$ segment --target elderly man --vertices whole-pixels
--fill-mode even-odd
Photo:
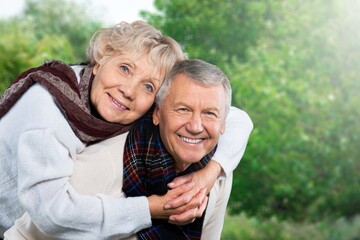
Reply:
[[[175,177],[189,173],[203,171],[203,166],[219,164],[211,160],[220,136],[225,130],[225,120],[229,112],[231,100],[231,88],[228,79],[220,69],[208,63],[198,60],[186,60],[174,67],[157,94],[156,107],[138,122],[128,134],[121,135],[86,148],[84,152],[78,156],[70,182],[79,194],[94,195],[105,194],[113,196],[114,200],[121,197],[144,196],[156,199],[159,203],[154,206],[150,206],[152,216],[159,216],[152,220],[152,226],[137,233],[141,239],[175,239],[220,239],[226,208],[232,185],[232,169],[235,168],[243,153],[253,125],[247,114],[239,109],[232,109],[236,116],[232,116],[236,124],[229,121],[227,133],[234,128],[237,136],[228,136],[227,140],[234,144],[227,156],[222,155],[221,165],[218,172],[208,173],[208,178],[214,179],[215,183],[210,192],[209,200],[205,199],[199,208],[197,219],[192,223],[180,226],[172,223],[179,223],[176,219],[168,218],[171,214],[171,206],[165,206],[170,213],[164,214],[163,206],[169,202],[159,202],[167,199],[159,197],[169,191],[169,187],[173,188],[189,180],[189,175],[183,176],[180,181],[172,182]],[[9,232],[8,239],[52,239],[43,235],[31,221],[26,213]],[[204,194],[207,189],[202,189],[198,195]],[[135,234],[128,239],[137,239]],[[120,147],[125,144],[124,153]],[[120,162],[124,154],[124,164]],[[222,166],[223,174],[219,173]],[[231,163],[226,166],[226,160]],[[206,213],[202,214],[205,207]]]
[[[156,194],[161,195],[167,192],[167,183],[171,182],[176,176],[199,170],[207,164],[216,148],[220,136],[225,130],[225,120],[230,109],[231,97],[231,89],[229,81],[220,69],[208,63],[198,60],[187,60],[174,67],[160,89],[156,101],[156,106],[151,118],[150,114],[140,120],[129,133],[124,154],[124,183],[123,190],[127,196],[151,195]],[[151,228],[140,231],[138,235],[140,239],[199,239],[203,230],[203,239],[220,239],[224,216],[231,188],[232,175],[218,179],[210,194],[210,201],[204,217],[197,218],[193,223],[182,226],[172,225],[163,220],[154,220]]]

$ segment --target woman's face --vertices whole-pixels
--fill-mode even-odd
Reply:
[[[94,78],[91,90],[90,97],[91,102],[97,111],[106,121],[111,122],[125,124],[129,124],[138,119],[146,113],[154,102],[155,96],[162,82],[163,77],[152,64],[148,62],[146,56],[135,58],[130,57],[125,54],[123,56],[111,57],[106,61],[102,61],[94,66],[93,70]]]

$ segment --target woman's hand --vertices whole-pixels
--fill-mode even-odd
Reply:
[[[206,190],[204,189],[197,191],[196,196],[188,194],[193,193],[194,185],[191,181],[180,185],[174,189],[169,190],[166,194],[162,196],[154,195],[148,197],[148,200],[150,209],[151,217],[157,219],[168,219],[170,223],[180,225],[184,225],[193,222],[197,218],[201,217],[206,207],[208,198],[206,195]],[[178,200],[172,206],[165,204],[174,199]]]
[[[222,171],[221,166],[215,160],[211,160],[203,169],[197,171],[190,174],[175,178],[172,182],[168,184],[168,188],[174,189],[186,183],[193,182],[195,187],[187,194],[194,196],[196,192],[200,189],[205,188],[206,190],[206,194],[208,194],[215,183],[215,182],[220,175]],[[166,204],[171,206],[169,208],[179,206],[181,203],[181,199],[174,199]]]
[[[183,225],[194,222],[196,218],[200,218],[203,214],[206,208],[208,200],[208,198],[206,194],[206,189],[201,189],[198,194],[198,195],[194,197],[192,201],[186,205],[189,209],[186,211],[180,214],[174,214],[169,217],[169,223],[179,225]],[[201,201],[200,203],[201,199],[203,199],[202,202]]]
[[[168,186],[170,189],[164,196],[153,195],[148,198],[152,218],[159,219],[168,219],[171,224],[184,225],[192,222],[197,218],[202,216],[207,205],[208,198],[207,195],[210,191],[222,170],[220,165],[212,159],[205,168],[190,174],[175,178],[173,182],[169,183]]]
[[[195,217],[191,220],[193,221],[197,218],[201,217],[206,207],[207,201],[206,195],[209,193],[215,182],[222,170],[221,166],[215,161],[211,160],[206,167],[200,170],[190,174],[173,179],[175,180],[167,185],[173,190],[180,188],[184,189],[184,185],[192,183],[194,184],[193,188],[189,189],[189,191],[183,193],[177,197],[172,199],[165,203],[164,209],[168,209],[177,210],[186,209],[186,211],[182,213],[178,213],[172,214],[169,218],[169,222],[174,224],[181,225],[185,222],[189,223],[191,216]]]

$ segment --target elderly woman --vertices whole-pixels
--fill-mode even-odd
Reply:
[[[104,194],[90,195],[79,194],[70,183],[75,160],[85,147],[128,131],[132,123],[146,113],[152,105],[157,91],[162,83],[165,76],[174,64],[185,58],[180,46],[172,39],[162,35],[159,31],[145,23],[137,21],[131,24],[121,23],[112,28],[102,29],[94,36],[88,50],[89,65],[70,66],[58,61],[48,62],[38,68],[31,69],[21,74],[4,94],[0,101],[0,203],[0,234],[14,224],[15,219],[26,213],[43,233],[56,239],[104,239],[125,237],[151,225],[151,217],[156,218],[150,206],[156,206],[158,198],[137,197],[131,198],[116,198]],[[162,196],[168,200],[192,189],[183,187],[171,196]],[[180,197],[174,208],[188,202]],[[200,205],[192,205],[192,209],[197,209]],[[238,160],[230,164],[237,166]],[[244,145],[240,151],[242,156]]]

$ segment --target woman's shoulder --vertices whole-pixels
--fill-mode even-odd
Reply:
[[[16,105],[19,105],[30,109],[36,113],[40,110],[41,111],[45,111],[49,113],[53,111],[54,109],[58,109],[54,98],[45,87],[44,87],[39,84],[35,84],[27,90],[18,101],[14,107],[16,107]]]
[[[54,98],[44,87],[39,84],[35,84],[28,89],[8,112],[3,118],[2,120],[12,121],[15,119],[23,119],[22,123],[23,127],[28,128],[48,128],[53,127],[58,125],[62,122],[66,123],[67,122],[64,116],[58,106]]]

